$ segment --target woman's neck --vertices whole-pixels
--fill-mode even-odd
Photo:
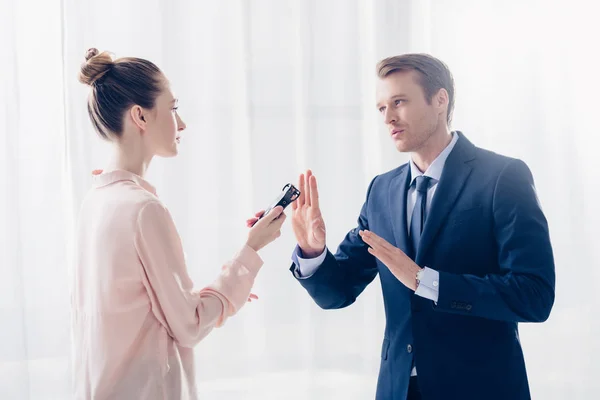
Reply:
[[[147,170],[152,159],[152,157],[147,155],[144,147],[142,143],[133,143],[130,141],[122,140],[115,144],[112,158],[109,164],[109,170],[115,169],[124,170],[135,174],[143,178]]]

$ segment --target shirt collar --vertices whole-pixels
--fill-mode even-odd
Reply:
[[[440,154],[436,158],[430,165],[424,173],[420,171],[412,159],[410,160],[411,182],[410,184],[412,185],[418,176],[423,175],[430,177],[436,184],[440,179],[446,160],[454,147],[459,137],[459,136],[456,132],[452,132],[452,140]]]
[[[155,187],[138,175],[131,172],[119,169],[107,172],[105,172],[102,170],[96,170],[92,171],[94,186],[95,188],[106,186],[113,183],[120,181],[130,181],[134,183],[148,191],[156,196],[156,191]]]

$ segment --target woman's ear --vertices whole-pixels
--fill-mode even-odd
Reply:
[[[141,131],[145,131],[147,126],[146,118],[144,114],[144,109],[138,105],[134,105],[130,110],[130,116],[132,119],[134,123]]]

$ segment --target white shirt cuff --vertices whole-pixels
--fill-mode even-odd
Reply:
[[[439,296],[439,272],[435,270],[425,267],[421,274],[421,278],[415,294],[420,296],[431,300],[437,303]]]
[[[303,258],[300,256],[301,252],[299,247],[297,247],[295,257],[298,261],[296,270],[296,277],[300,279],[305,279],[311,277],[325,260],[327,253],[327,248],[325,248],[322,254],[317,257],[313,258]]]

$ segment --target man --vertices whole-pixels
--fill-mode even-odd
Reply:
[[[495,400],[530,399],[527,376],[518,331],[518,322],[543,322],[548,318],[554,301],[555,276],[553,254],[546,220],[538,202],[531,173],[524,162],[475,147],[463,133],[449,130],[454,101],[454,85],[452,75],[444,63],[429,55],[407,54],[382,60],[378,65],[377,107],[398,150],[410,153],[410,162],[372,179],[358,221],[358,227],[349,232],[334,255],[326,247],[325,223],[320,211],[317,181],[310,171],[300,176],[301,197],[293,205],[292,224],[298,243],[293,259],[292,272],[318,305],[326,310],[350,306],[379,272],[387,315],[376,400],[420,399]]]

